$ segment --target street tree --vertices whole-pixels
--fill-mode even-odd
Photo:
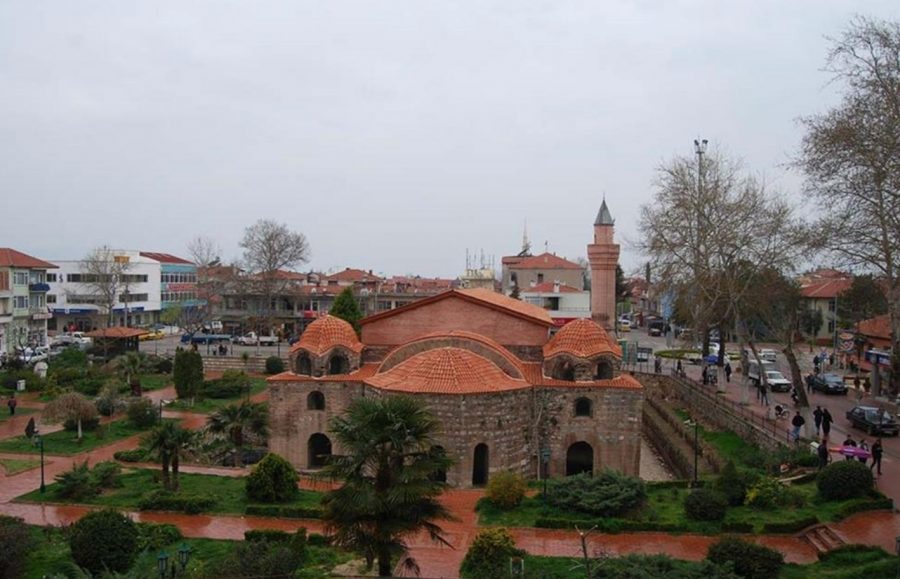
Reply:
[[[166,490],[175,491],[179,490],[179,470],[181,454],[190,447],[194,440],[194,433],[182,427],[175,421],[163,421],[144,437],[143,442],[144,446],[159,459],[162,471],[162,483]]]
[[[59,422],[72,421],[76,423],[77,431],[77,437],[80,441],[83,437],[82,423],[98,418],[98,413],[95,404],[79,393],[68,392],[61,395],[46,405],[41,416],[49,422]]]
[[[263,437],[268,436],[269,419],[267,406],[263,403],[256,403],[244,401],[239,404],[234,404],[226,406],[208,417],[208,428],[211,433],[223,436],[233,445],[235,452],[235,466],[243,466],[243,449],[248,435]]]
[[[173,367],[173,380],[177,396],[182,399],[190,399],[192,404],[194,400],[199,393],[202,386],[204,378],[203,373],[203,361],[201,356],[197,351],[185,350],[179,348],[176,352]]]
[[[116,305],[123,302],[127,309],[130,277],[128,273],[131,268],[130,261],[127,256],[118,253],[107,246],[101,246],[90,251],[80,264],[81,274],[81,285],[88,291],[106,319],[105,327],[114,327],[113,314]]]
[[[888,302],[882,285],[870,274],[855,276],[849,288],[837,295],[837,313],[840,323],[845,327],[854,327],[860,322],[887,313],[888,309]]]
[[[811,307],[805,307],[799,313],[799,331],[807,338],[810,354],[813,350],[813,345],[815,338],[819,333],[824,323],[824,316],[821,310]]]
[[[140,375],[147,370],[148,363],[146,354],[136,351],[130,351],[115,358],[115,366],[116,370],[121,377],[131,388],[133,393],[136,391],[135,384],[140,384]]]
[[[273,328],[274,322],[272,307],[273,301],[285,292],[292,282],[291,278],[284,275],[284,271],[290,271],[307,262],[310,256],[310,247],[304,234],[290,230],[287,225],[271,220],[262,219],[247,228],[240,244],[244,251],[243,262],[248,290],[260,298],[257,302],[257,317],[261,322],[257,328],[258,333],[270,334]]]
[[[360,320],[364,317],[359,304],[353,293],[352,287],[347,287],[338,294],[329,312],[330,315],[340,318],[352,325],[355,331],[359,334],[360,328]]]
[[[842,89],[841,101],[829,111],[802,119],[806,131],[796,163],[806,176],[806,190],[822,210],[817,224],[820,246],[828,250],[844,265],[867,269],[883,278],[887,292],[892,344],[890,386],[893,393],[900,391],[900,254],[900,107],[900,22],[856,17],[849,24],[840,37],[832,39],[825,69],[832,74],[834,83]]]
[[[336,544],[363,554],[370,565],[377,559],[378,576],[392,576],[393,564],[408,552],[407,539],[424,530],[434,541],[450,546],[436,520],[449,520],[453,517],[437,499],[446,486],[435,474],[446,471],[451,462],[436,443],[435,437],[440,427],[437,421],[420,402],[408,397],[391,396],[382,398],[361,398],[354,401],[344,414],[333,418],[329,428],[346,454],[334,456],[322,473],[323,477],[341,483],[340,487],[329,492],[323,499],[323,519]],[[415,570],[415,562],[406,557],[405,562]]]
[[[197,236],[188,243],[187,248],[190,258],[197,266],[197,296],[203,303],[197,307],[185,308],[179,306],[171,315],[176,319],[172,323],[191,332],[201,329],[204,324],[213,319],[213,302],[221,296],[224,285],[224,281],[221,276],[211,273],[220,270],[222,249],[219,244],[211,238],[206,236]]]

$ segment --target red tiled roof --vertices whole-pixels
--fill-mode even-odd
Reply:
[[[336,346],[342,346],[352,351],[359,353],[363,348],[352,326],[347,322],[334,316],[326,315],[311,323],[291,349],[292,352],[301,349],[305,350],[315,355],[322,355]]]
[[[512,268],[519,269],[572,269],[583,270],[584,268],[579,264],[572,262],[548,252],[539,255],[521,258],[517,263],[507,262]]]
[[[193,265],[193,262],[187,260],[167,253],[147,252],[139,252],[140,255],[157,261],[163,263],[176,264]]]
[[[852,284],[852,280],[848,278],[843,279],[835,279],[819,280],[807,283],[801,287],[801,295],[806,298],[815,299],[832,299],[836,297],[841,293],[849,289]]]
[[[510,314],[549,326],[554,324],[548,312],[537,306],[520,301],[490,290],[480,289],[451,289],[397,308],[366,317],[360,323],[364,325],[374,321],[401,314],[414,308],[418,308],[445,299],[456,297],[475,303],[506,312]]]
[[[376,374],[380,364],[374,363],[364,364],[357,370],[349,374],[334,375],[334,374],[316,377],[305,375],[299,375],[289,371],[284,372],[267,378],[268,382],[310,382],[331,381],[354,382],[361,382]]]
[[[859,323],[859,333],[867,336],[886,339],[891,339],[891,328],[889,314],[885,314],[871,319],[864,320]]]
[[[51,263],[47,262],[10,248],[0,248],[0,267],[36,268],[45,269],[54,269],[58,267]]]
[[[383,389],[400,392],[446,394],[473,394],[499,392],[525,388],[530,386],[525,380],[512,378],[506,374],[496,365],[487,359],[467,350],[449,347],[428,350],[412,357],[383,373],[379,373],[366,380],[368,384]]]
[[[143,329],[127,327],[111,327],[109,328],[102,328],[85,333],[85,336],[93,338],[124,339],[137,337],[148,333],[148,331]]]
[[[547,377],[543,375],[543,368],[541,363],[528,363],[524,365],[526,372],[525,376],[528,381],[536,386],[574,388],[598,387],[605,388],[643,389],[642,384],[630,374],[622,374],[612,379],[579,382],[555,379]]]
[[[522,290],[522,293],[554,293],[555,282],[543,282],[545,283],[538,284],[533,287],[526,288]],[[577,293],[583,291],[564,284],[559,284],[558,293]]]
[[[382,281],[382,278],[370,272],[349,267],[344,270],[328,276],[324,276],[323,280],[336,281],[359,282],[366,281]]]
[[[589,358],[595,355],[608,353],[618,357],[622,355],[621,349],[598,324],[589,319],[577,319],[566,324],[559,330],[543,348],[544,357],[549,358],[560,353],[567,353],[582,358]]]
[[[522,365],[522,361],[506,349],[503,345],[489,337],[477,333],[459,330],[448,332],[437,332],[426,334],[400,345],[392,350],[385,356],[383,361],[388,361],[395,352],[415,343],[447,337],[458,337],[467,339],[478,342],[497,352],[515,368],[522,374],[523,370]]]

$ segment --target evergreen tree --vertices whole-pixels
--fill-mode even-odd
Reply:
[[[363,318],[363,314],[356,299],[353,294],[351,287],[347,287],[337,296],[328,314],[344,320],[351,324],[356,332],[359,333],[360,329],[359,321]]]
[[[198,394],[203,383],[203,363],[202,358],[198,352],[179,349],[176,353],[173,372],[173,379],[176,391],[179,398],[193,398]]]

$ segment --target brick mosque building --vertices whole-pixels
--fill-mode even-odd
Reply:
[[[546,310],[486,289],[453,289],[399,308],[364,318],[360,337],[347,322],[329,315],[312,323],[291,350],[289,370],[270,378],[270,450],[285,457],[301,470],[316,469],[340,450],[329,437],[328,422],[357,398],[403,394],[422,400],[443,425],[437,441],[454,463],[444,475],[449,484],[461,487],[484,485],[493,472],[514,471],[531,478],[599,471],[606,467],[637,476],[640,463],[642,387],[632,376],[621,373],[621,349],[598,323],[584,318],[570,322],[551,336],[552,321]],[[614,311],[596,318],[605,322]]]

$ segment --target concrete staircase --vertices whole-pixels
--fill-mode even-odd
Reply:
[[[800,534],[801,538],[813,546],[820,555],[837,548],[845,544],[845,542],[836,532],[826,525],[822,524],[808,528]]]

